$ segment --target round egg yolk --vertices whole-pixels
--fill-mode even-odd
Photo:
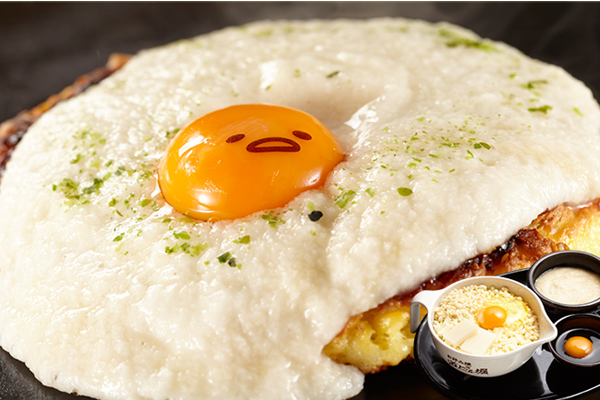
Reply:
[[[568,339],[565,344],[565,352],[570,356],[576,358],[582,358],[588,355],[592,352],[593,348],[592,342],[588,339],[584,337],[579,336],[575,336]]]
[[[186,215],[197,219],[211,221],[244,217],[258,211],[282,207],[302,192],[323,185],[328,174],[344,157],[342,147],[330,131],[319,121],[309,114],[289,107],[260,104],[235,105],[215,111],[198,118],[181,130],[169,145],[158,167],[158,180],[163,197],[173,208]]]
[[[485,329],[490,329],[490,330],[503,325],[507,318],[507,313],[505,309],[499,306],[492,305],[485,308],[479,313],[477,319],[480,326]]]

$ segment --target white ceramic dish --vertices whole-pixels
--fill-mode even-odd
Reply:
[[[529,360],[537,348],[544,343],[554,340],[557,335],[557,330],[545,311],[541,300],[527,287],[515,281],[499,277],[476,277],[462,280],[451,285],[444,289],[435,291],[422,291],[413,298],[411,305],[411,332],[416,332],[420,322],[420,307],[424,306],[428,311],[427,317],[429,330],[436,348],[446,362],[456,369],[466,374],[481,377],[493,377],[503,375],[513,371]],[[504,354],[489,356],[468,354],[446,345],[433,330],[434,311],[440,303],[452,290],[462,288],[470,285],[484,285],[499,288],[505,287],[512,293],[523,298],[527,302],[538,319],[540,331],[540,338],[536,341]]]

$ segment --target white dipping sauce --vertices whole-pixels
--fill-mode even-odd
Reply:
[[[536,289],[544,296],[554,301],[565,304],[584,304],[595,300],[600,297],[600,275],[590,271],[580,268],[570,267],[560,267],[558,268],[553,268],[541,275],[535,282]]]

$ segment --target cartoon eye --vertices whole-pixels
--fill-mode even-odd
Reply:
[[[237,135],[233,135],[226,139],[226,143],[234,143],[244,139],[245,135],[243,134],[235,134]]]
[[[309,134],[305,132],[297,130],[296,130],[292,132],[292,134],[300,139],[307,140],[311,140],[312,138],[313,137]]]

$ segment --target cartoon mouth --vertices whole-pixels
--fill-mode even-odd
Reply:
[[[281,137],[270,137],[256,140],[250,143],[246,148],[247,151],[253,153],[276,152],[296,152],[300,151],[300,145],[296,142],[290,139]],[[266,143],[272,143],[270,142],[282,143],[287,144],[284,146],[259,146]]]

